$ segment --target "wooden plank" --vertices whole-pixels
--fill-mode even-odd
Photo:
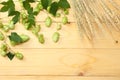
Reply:
[[[40,33],[44,33],[46,41],[44,45],[40,44],[34,35],[30,32],[25,30],[23,26],[20,24],[16,24],[16,29],[6,34],[8,35],[12,32],[24,33],[30,36],[31,40],[26,43],[14,47],[10,46],[14,49],[15,47],[15,51],[19,51],[23,53],[25,57],[23,61],[20,61],[15,58],[13,61],[9,61],[8,58],[6,58],[0,57],[0,79],[6,80],[9,79],[29,79],[34,80],[34,78],[46,80],[46,79],[51,80],[58,79],[62,79],[66,80],[71,79],[75,80],[79,79],[88,80],[102,80],[100,79],[107,80],[120,80],[120,78],[114,77],[89,77],[92,76],[120,76],[120,50],[120,46],[119,42],[120,40],[119,36],[120,36],[119,32],[112,30],[112,33],[116,35],[111,35],[107,33],[107,29],[101,36],[94,36],[94,40],[90,40],[86,39],[86,36],[81,37],[78,27],[76,25],[75,20],[73,17],[73,10],[70,10],[70,15],[68,16],[71,23],[63,26],[63,27],[61,31],[59,31],[61,35],[60,41],[57,43],[53,43],[51,38],[54,31],[55,33],[56,29],[56,24],[61,22],[61,19],[59,19],[53,18],[54,22],[51,28],[46,28],[44,22],[44,20],[47,15],[42,15],[47,12],[44,12],[46,11],[40,13],[36,18],[37,22],[37,24],[41,24],[42,29]],[[6,17],[6,18],[5,18],[1,20],[5,23],[7,23],[9,19],[5,16],[8,14],[6,13],[0,13],[0,18]],[[38,76],[40,75],[53,75],[53,76],[45,78],[44,77],[46,76],[40,77]],[[76,75],[85,76],[90,76],[88,77],[71,77],[74,76],[78,76]],[[64,76],[70,76],[68,77],[55,77],[55,75]],[[20,7],[15,7],[18,9],[16,10],[21,10]],[[93,23],[91,23],[95,26],[97,25]],[[9,45],[9,41],[7,39],[8,43]],[[20,76],[15,76],[15,75],[19,75]],[[109,26],[112,24],[108,24]],[[100,32],[98,35],[101,34]],[[15,3],[18,4],[18,2]],[[24,76],[27,75],[29,76]]]
[[[0,79],[5,80],[120,80],[120,77],[85,77],[71,76],[0,76]]]
[[[21,61],[15,58],[11,61],[8,60],[8,58],[0,57],[1,62],[0,63],[0,75],[69,75],[74,76],[78,75],[91,76],[120,76],[120,49],[15,49],[15,51],[19,51],[23,53],[25,57],[24,60]]]

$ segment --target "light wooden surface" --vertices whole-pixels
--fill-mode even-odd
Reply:
[[[118,77],[82,77],[72,76],[74,77],[68,76],[1,76],[0,79],[5,80],[120,80],[120,78]]]
[[[80,33],[77,24],[76,26],[76,21],[73,14],[74,11],[71,8],[70,13],[70,15],[68,16],[71,23],[63,26],[61,31],[59,31],[61,35],[60,41],[57,43],[52,42],[51,36],[56,30],[56,23],[60,23],[61,19],[55,19],[53,20],[58,21],[53,23],[51,28],[46,28],[44,24],[44,20],[47,15],[42,15],[45,13],[40,13],[40,15],[36,17],[37,23],[37,24],[41,24],[42,29],[40,33],[44,33],[46,41],[45,44],[40,44],[35,36],[30,32],[25,30],[22,24],[16,24],[16,29],[7,33],[8,36],[11,32],[13,32],[24,33],[30,36],[31,40],[24,44],[13,47],[12,47],[15,51],[19,51],[23,53],[25,57],[22,61],[16,59],[16,58],[12,61],[10,61],[6,58],[0,57],[0,79],[3,80],[120,80],[120,44],[115,42],[120,40],[118,32],[113,32],[116,33],[114,40],[110,35],[101,36],[97,37],[92,41],[87,40],[80,37]],[[8,18],[4,18],[2,17],[6,17],[6,13],[2,14],[0,12],[0,17],[3,22],[6,23],[10,19]],[[18,4],[17,1],[16,4]],[[9,39],[8,42],[9,44]]]
[[[119,63],[120,65],[119,59],[120,55],[119,54],[120,50],[118,49],[15,49],[15,51],[19,51],[23,53],[25,57],[23,61],[20,61],[15,58],[13,61],[10,61],[6,58],[0,57],[1,61],[2,60],[0,68],[1,73],[0,74],[1,75],[13,75],[11,76],[18,75],[67,75],[76,76],[82,74],[86,76],[120,76],[120,68]]]

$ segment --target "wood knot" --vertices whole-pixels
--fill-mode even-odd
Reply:
[[[77,75],[80,76],[84,76],[84,74],[85,73],[81,72]]]
[[[119,42],[120,41],[116,40],[115,43],[118,44]]]

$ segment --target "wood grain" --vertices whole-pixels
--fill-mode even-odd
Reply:
[[[120,77],[80,77],[72,76],[74,77],[70,76],[72,77],[68,76],[0,76],[0,79],[5,80],[17,80],[15,79],[20,80],[120,80]]]
[[[14,47],[10,46],[10,47],[16,51],[22,52],[24,55],[24,60],[21,61],[15,58],[14,59],[13,61],[9,61],[7,57],[0,57],[0,79],[3,80],[54,80],[120,80],[120,42],[119,44],[120,38],[120,34],[114,30],[112,30],[112,33],[116,35],[110,35],[107,31],[107,29],[105,29],[105,33],[100,33],[98,29],[96,32],[98,31],[98,35],[92,36],[95,38],[92,40],[88,40],[85,34],[84,33],[82,38],[80,34],[81,33],[76,23],[76,18],[74,18],[74,9],[72,4],[71,6],[70,13],[68,16],[70,24],[64,25],[62,25],[62,30],[58,32],[61,34],[60,37],[60,41],[57,43],[52,42],[51,35],[56,31],[56,27],[57,23],[61,23],[61,18],[53,18],[54,21],[51,27],[52,28],[49,28],[45,27],[44,20],[47,16],[45,11],[40,13],[36,18],[37,24],[40,24],[42,28],[40,32],[44,34],[45,36],[45,44],[40,44],[35,36],[29,31],[25,30],[24,26],[21,24],[16,24],[16,29],[11,31],[7,33],[8,36],[12,32],[17,32],[20,34],[24,33],[30,36],[31,37],[30,41],[29,41],[25,43]],[[7,24],[10,18],[6,17],[7,13],[0,13],[0,20],[5,24]],[[16,8],[17,10],[21,10],[18,2],[15,0],[15,2],[18,6]],[[93,27],[98,25],[94,22],[92,22]],[[35,7],[35,4],[31,5]],[[9,45],[9,41],[7,38],[8,43]],[[83,76],[84,77],[79,77],[79,76]],[[107,24],[110,25],[112,24]]]
[[[118,49],[15,49],[15,51],[19,51],[23,53],[24,53],[24,60],[20,61],[15,58],[13,61],[10,61],[6,58],[0,57],[0,60],[2,60],[2,62],[0,62],[0,71],[1,71],[0,75],[72,75],[70,76],[78,75],[82,73],[85,76],[98,76],[96,75],[103,76],[120,76],[120,64],[119,60],[120,56],[120,50]]]

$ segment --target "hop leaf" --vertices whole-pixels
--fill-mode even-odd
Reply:
[[[57,2],[53,2],[55,3],[52,3],[50,9],[50,13],[54,15],[55,17],[56,15],[56,13],[59,7]]]
[[[60,0],[58,4],[59,4],[59,7],[63,9],[67,9],[70,8],[70,5],[68,1],[66,0]]]
[[[14,41],[14,42],[19,44],[20,43],[22,42],[22,38],[15,32],[14,33],[13,31],[9,37],[10,41]]]

